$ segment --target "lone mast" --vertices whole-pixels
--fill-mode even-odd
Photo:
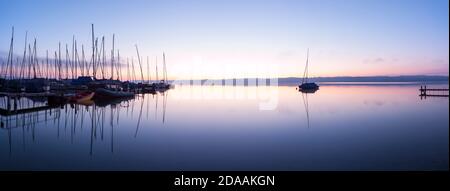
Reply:
[[[158,70],[158,66],[157,68],[158,61],[157,63],[158,60],[157,60],[157,55],[155,59],[156,59],[155,61],[156,73],[156,80],[159,84]]]
[[[163,51],[163,74],[164,82],[168,83],[167,82],[167,76],[166,65],[165,58],[165,54]]]
[[[308,47],[307,54],[306,64],[303,76],[302,83],[308,83],[308,71],[309,55],[309,49]]]

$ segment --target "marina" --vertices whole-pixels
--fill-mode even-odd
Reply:
[[[22,57],[15,56],[14,51],[14,27],[12,27],[12,32],[10,44],[10,49],[8,53],[7,62],[0,65],[0,96],[5,97],[6,104],[6,108],[2,108],[1,112],[5,114],[29,112],[74,102],[80,103],[98,99],[105,99],[110,100],[126,98],[132,98],[138,94],[153,94],[166,91],[174,86],[169,83],[167,76],[166,61],[166,57],[165,53],[162,54],[163,60],[163,77],[159,80],[157,61],[155,62],[156,72],[156,78],[153,82],[149,75],[147,80],[144,77],[140,54],[137,45],[135,45],[141,78],[137,79],[135,74],[134,59],[131,58],[131,68],[127,57],[127,71],[126,75],[121,73],[125,65],[120,58],[120,54],[119,50],[115,50],[115,35],[112,36],[112,46],[111,53],[108,57],[105,51],[105,36],[101,36],[101,42],[94,32],[94,24],[91,25],[92,45],[92,52],[90,61],[87,61],[84,45],[81,45],[81,52],[74,35],[72,39],[72,45],[70,51],[67,43],[65,46],[65,54],[61,54],[61,43],[58,44],[58,50],[54,52],[54,58],[50,60],[48,49],[44,59],[38,56],[37,42],[36,37],[32,43],[28,45],[28,31],[25,35],[25,46]],[[17,108],[20,103],[20,97],[39,99],[46,101],[46,106],[41,106],[33,108]],[[150,65],[147,58],[147,64],[148,72],[150,72]],[[107,62],[107,57],[112,58]]]
[[[371,0],[367,1],[343,0],[238,0],[150,0],[90,0],[0,0],[0,116],[0,172],[28,175],[17,171],[149,171],[155,178],[131,178],[131,184],[118,177],[118,181],[98,181],[97,176],[83,176],[81,182],[97,182],[104,185],[110,182],[131,185],[141,182],[151,189],[159,184],[170,190],[213,190],[217,188],[228,190],[285,190],[287,181],[302,189],[300,182],[314,182],[294,176],[291,182],[286,177],[311,171],[449,171],[449,83],[448,0],[395,0]],[[69,185],[77,180],[54,174],[67,182],[44,176],[43,180],[33,179],[46,185],[54,182]],[[321,176],[314,176],[321,182],[328,182]],[[262,177],[252,172],[267,172]],[[24,182],[21,177],[6,176]],[[345,181],[333,180],[352,184],[347,177]],[[427,173],[412,173],[419,176]]]

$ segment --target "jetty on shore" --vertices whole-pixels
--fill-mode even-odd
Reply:
[[[426,97],[449,97],[449,89],[443,88],[427,88],[426,84],[425,86],[421,86],[419,90],[420,91],[420,95],[418,95],[422,98],[420,99],[425,98],[426,100]]]

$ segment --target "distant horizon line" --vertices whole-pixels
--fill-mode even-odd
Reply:
[[[367,76],[343,76],[321,77],[309,77],[310,81],[319,82],[410,82],[433,81],[449,81],[450,77],[449,75],[369,75]],[[238,81],[255,80],[259,79],[264,80],[271,80],[276,79],[280,82],[296,82],[304,78],[300,77],[282,77],[268,78],[246,77],[240,77],[238,78],[227,78],[217,79],[219,78],[211,79],[206,78],[198,79],[168,79],[169,82],[173,82],[176,81],[180,82],[199,81],[211,81],[215,82],[220,81],[227,81],[234,80]],[[157,82],[161,80],[153,79],[150,80],[146,79],[144,80],[123,80],[121,81],[142,82],[147,82],[149,81],[153,82]]]
[[[369,78],[378,79],[411,79],[415,79],[442,80],[449,80],[449,75],[430,75],[425,74],[421,75],[378,75],[356,76],[347,75],[339,76],[325,76],[309,77],[309,79],[342,79],[371,79]],[[180,79],[174,80],[168,79],[171,81],[185,81],[196,80],[194,81],[203,80],[233,80],[254,79],[282,79],[286,80],[295,79],[303,79],[303,77],[272,77],[268,78],[260,77],[240,77],[238,78],[217,78],[211,79],[207,78],[185,79]],[[141,80],[136,80],[139,81]]]

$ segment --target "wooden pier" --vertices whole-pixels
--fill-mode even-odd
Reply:
[[[38,93],[24,93],[0,92],[0,98],[5,99],[5,108],[0,107],[0,115],[6,116],[9,115],[13,115],[38,111],[45,110],[52,108],[57,107],[66,102],[66,95],[59,93],[46,92]],[[24,108],[20,107],[21,99],[22,97],[26,97],[30,99],[35,98],[43,98],[47,102],[46,105],[36,106],[29,108]]]
[[[47,92],[37,93],[16,93],[4,92],[0,92],[0,97],[4,96],[12,98],[21,97],[44,97],[55,96],[58,94],[54,93]]]
[[[40,111],[47,110],[54,108],[56,108],[59,106],[53,106],[45,105],[47,106],[42,106],[30,108],[19,109],[15,110],[9,110],[0,108],[0,115],[3,116],[8,116],[22,114],[27,113],[31,113]]]
[[[449,89],[441,88],[427,88],[427,86],[421,86],[419,90],[420,91],[420,95],[418,95],[422,98],[420,99],[424,98],[429,97],[449,97]]]

